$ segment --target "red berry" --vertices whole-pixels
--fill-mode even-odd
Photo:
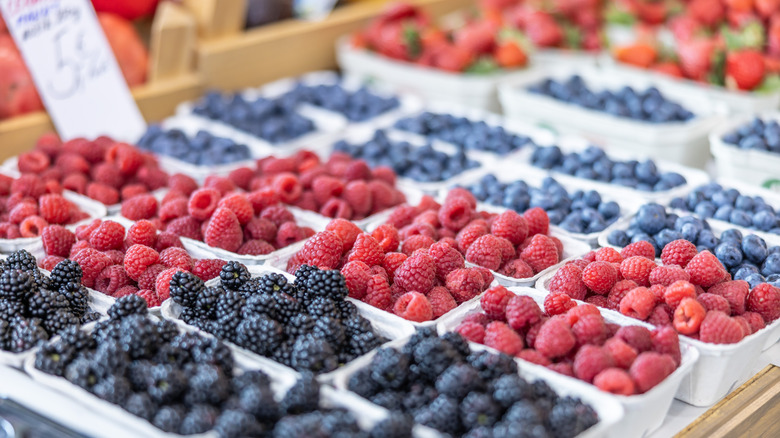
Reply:
[[[363,231],[355,224],[345,219],[333,219],[328,224],[325,229],[336,234],[343,243],[343,252],[346,253],[353,247],[357,238]]]
[[[194,266],[194,262],[187,252],[184,248],[171,247],[160,252],[160,263],[169,268],[177,268],[183,271],[191,271]]]
[[[373,200],[371,189],[366,181],[361,180],[351,181],[344,187],[343,198],[350,206],[355,216],[364,217],[372,212]]]
[[[456,232],[465,227],[471,220],[474,211],[474,207],[469,198],[463,196],[459,197],[448,198],[440,209],[438,215],[440,223],[445,227]]]
[[[481,307],[487,316],[493,320],[503,321],[507,319],[505,315],[507,304],[514,295],[507,289],[503,286],[498,285],[489,289],[482,295],[480,301]]]
[[[226,263],[226,261],[217,259],[202,259],[195,261],[192,272],[192,273],[199,277],[204,282],[219,276],[222,268]]]
[[[651,272],[657,266],[653,260],[640,256],[631,256],[624,259],[624,260],[620,265],[620,273],[625,280],[632,280],[641,286],[650,286],[649,277]]]
[[[639,286],[637,283],[631,280],[622,280],[617,282],[610,292],[607,298],[607,307],[613,310],[619,310],[620,303],[625,295],[631,290]]]
[[[637,392],[643,393],[648,391],[660,383],[676,369],[675,364],[671,356],[648,351],[640,354],[630,368],[629,373],[636,385]]]
[[[503,322],[495,321],[488,324],[485,331],[484,344],[501,352],[511,356],[515,356],[524,348],[523,338]]]
[[[754,312],[760,315],[766,323],[771,323],[780,317],[780,289],[767,283],[761,283],[752,290],[749,295],[747,301],[747,308],[750,312]]]
[[[595,261],[602,261],[612,263],[622,263],[623,258],[618,251],[613,248],[605,247],[601,248],[595,252]]]
[[[478,238],[471,244],[466,252],[466,261],[467,261],[494,271],[499,269],[502,264],[502,255],[500,250],[496,245],[496,237],[488,234]]]
[[[680,365],[682,359],[678,334],[673,327],[667,325],[667,326],[656,328],[651,334],[652,338],[653,350],[658,353],[670,355],[674,361],[676,366]]]
[[[649,277],[649,281],[651,285],[657,285],[668,286],[677,281],[683,280],[684,281],[690,281],[690,276],[686,271],[680,267],[675,265],[670,265],[666,266],[658,266],[652,270]]]
[[[122,216],[134,221],[153,218],[157,214],[158,208],[158,201],[152,194],[142,194],[126,200],[122,203],[121,212]]]
[[[654,260],[655,256],[655,250],[653,246],[649,242],[645,241],[638,241],[628,245],[622,249],[620,253],[624,260],[630,257],[639,256],[652,260]]]
[[[202,188],[193,192],[190,197],[188,204],[188,210],[190,215],[201,221],[208,219],[214,212],[217,208],[221,195],[217,190],[208,188]]]
[[[578,305],[566,293],[550,293],[545,297],[544,304],[545,312],[549,315],[557,315],[566,313],[570,309]]]
[[[528,225],[523,217],[514,211],[509,210],[498,215],[493,221],[491,225],[491,234],[504,238],[511,242],[515,246],[521,244],[526,238],[528,235]]]
[[[418,322],[423,322],[431,320],[433,316],[431,304],[426,296],[418,292],[406,292],[395,302],[393,310],[396,315],[408,320]]]
[[[686,281],[681,280],[672,284],[668,287],[666,289],[663,296],[663,301],[672,309],[676,309],[682,300],[686,298],[696,299],[696,291],[694,286],[690,283]]]
[[[684,239],[678,239],[667,244],[663,249],[661,255],[661,259],[664,265],[676,265],[680,267],[685,268],[690,260],[696,256],[698,252],[694,244]]]
[[[549,218],[546,212],[537,206],[526,211],[523,216],[528,226],[528,236],[533,236],[539,234],[549,234]]]
[[[484,278],[478,270],[471,268],[465,268],[461,269],[457,269],[449,273],[446,279],[446,287],[458,304],[478,296],[488,285],[484,282]],[[397,279],[398,273],[395,274]]]
[[[584,381],[591,383],[596,375],[604,370],[613,367],[613,361],[609,353],[599,346],[593,345],[584,345],[576,353],[573,366],[574,373],[576,377]]]
[[[710,252],[705,250],[698,254],[689,261],[685,268],[690,276],[692,283],[706,288],[712,286],[726,278],[729,275],[725,268],[717,258]]]
[[[629,374],[623,369],[613,367],[605,369],[595,376],[592,383],[598,388],[604,391],[619,395],[628,396],[632,395],[636,392],[636,388],[634,382]]]
[[[612,337],[605,342],[603,346],[609,353],[612,356],[615,366],[625,369],[628,369],[638,355],[637,351],[627,343],[618,337]]]
[[[124,267],[129,277],[137,281],[146,269],[150,266],[157,263],[159,259],[159,253],[150,247],[135,244],[126,250],[124,262]],[[88,251],[89,250],[85,250],[81,252]]]
[[[654,294],[648,289],[644,287],[638,287],[628,292],[620,303],[620,312],[624,315],[642,320],[646,320],[654,309],[656,302]]]
[[[592,344],[595,345],[602,345],[605,341],[607,337],[607,330],[605,322],[603,318],[600,314],[591,314],[581,316],[572,326],[572,331],[577,339],[578,345]]]
[[[367,284],[365,302],[373,306],[386,311],[392,304],[392,292],[387,280],[383,275],[373,275],[369,280]]]
[[[389,278],[393,278],[397,269],[399,268],[408,257],[406,254],[395,252],[386,253],[382,263],[382,266],[385,270]]]
[[[452,296],[445,287],[437,286],[430,290],[427,296],[431,304],[433,316],[433,319],[438,318],[457,307],[457,304]]]
[[[278,227],[287,222],[295,222],[295,217],[288,209],[281,205],[273,205],[264,209],[260,214],[260,218],[268,220]]]
[[[322,269],[333,269],[337,267],[341,258],[343,244],[336,234],[330,231],[323,231],[315,235],[310,239],[305,242],[302,248],[298,253],[301,263],[319,267]]]
[[[435,240],[430,237],[423,235],[418,234],[410,236],[404,241],[401,247],[401,250],[404,254],[411,255],[416,251],[422,249],[427,249],[435,243]]]
[[[530,278],[534,276],[533,269],[526,263],[520,259],[514,259],[505,264],[498,272],[503,275],[512,278],[519,279]]]
[[[65,224],[70,221],[71,213],[71,209],[75,207],[72,203],[60,195],[56,194],[47,194],[49,195],[44,195],[39,198],[39,208],[40,216],[49,223],[54,224]]]
[[[150,266],[142,273],[138,280],[138,285],[139,289],[148,289],[153,290],[156,284],[156,280],[159,274],[166,270],[167,268],[161,264],[157,263]]]
[[[680,334],[691,335],[699,331],[701,324],[705,317],[706,311],[702,305],[693,298],[683,298],[674,312],[674,327]]]
[[[468,322],[464,321],[454,330],[466,339],[472,342],[480,343],[484,343],[485,331],[485,327],[479,324],[472,322]]]
[[[389,224],[383,224],[378,227],[372,232],[372,236],[380,245],[385,252],[397,251],[400,240],[399,234],[397,228]]]
[[[534,345],[537,351],[551,359],[565,356],[576,346],[576,339],[569,326],[564,319],[558,318],[552,318],[542,325],[536,337]]]
[[[727,314],[731,314],[731,308],[729,303],[727,299],[719,295],[708,293],[703,293],[696,297],[697,301],[703,306],[706,311],[716,310],[721,311]]]
[[[708,289],[708,293],[714,294],[724,297],[729,303],[731,315],[740,315],[745,312],[749,292],[750,294],[749,284],[743,280],[737,280],[735,281],[728,281],[717,284]]]
[[[563,293],[574,299],[583,300],[587,294],[587,287],[582,278],[583,270],[575,264],[568,263],[560,268],[555,274],[547,287],[551,293]]]
[[[113,296],[118,289],[131,284],[131,281],[124,269],[121,265],[111,265],[104,268],[96,278],[94,284],[94,289],[105,294]]]
[[[70,256],[70,258],[81,266],[83,274],[82,280],[82,284],[87,287],[92,287],[95,280],[102,270],[111,264],[111,260],[107,256],[92,248],[85,248]]]
[[[706,342],[718,344],[727,344],[739,342],[744,336],[743,330],[738,322],[734,319],[730,317],[725,313],[717,311],[711,311],[706,313],[699,330],[699,338],[702,342]]]
[[[101,223],[90,235],[89,242],[96,250],[103,251],[121,248],[124,243],[125,233],[125,228],[120,224],[114,221],[106,220]]]
[[[251,204],[245,194],[233,194],[225,197],[220,200],[217,208],[224,207],[232,211],[242,226],[247,224],[254,216],[254,211]]]
[[[367,264],[361,261],[350,261],[342,267],[341,272],[345,279],[347,287],[349,290],[349,296],[356,299],[363,299],[366,294],[366,290],[368,282],[371,276],[371,269]]]
[[[393,282],[406,291],[414,291],[422,293],[426,293],[431,289],[436,278],[436,269],[434,261],[428,254],[416,253],[405,260],[399,268],[395,272]]]
[[[41,233],[43,248],[47,255],[66,257],[68,256],[72,247],[76,240],[74,233],[60,225],[49,225],[43,229],[42,234]]]
[[[596,261],[589,264],[582,272],[582,280],[589,289],[598,294],[607,295],[618,280],[618,272],[612,264],[608,262],[602,262]]]
[[[556,245],[548,236],[541,234],[536,234],[531,238],[531,242],[524,248],[520,254],[520,258],[524,261],[537,273],[542,271],[547,268],[552,266],[559,262],[559,257]]]
[[[189,176],[180,173],[178,174],[171,175],[168,181],[168,187],[172,190],[176,190],[188,196],[194,191],[198,188],[198,184],[194,179]]]
[[[615,335],[618,338],[624,341],[639,353],[651,350],[652,348],[652,342],[651,333],[647,328],[640,326],[623,326],[618,329]]]

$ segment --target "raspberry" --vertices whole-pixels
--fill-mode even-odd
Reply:
[[[674,316],[674,326],[677,331],[682,334],[689,335],[693,334],[699,331],[700,326],[707,312],[701,304],[693,298],[684,298],[675,309]]]
[[[613,394],[627,396],[633,395],[636,391],[636,388],[634,382],[629,374],[623,369],[613,367],[605,369],[596,375],[593,379],[593,384],[598,388],[603,391],[609,392]]]
[[[221,195],[217,190],[208,188],[203,188],[196,190],[191,194],[188,204],[188,210],[190,215],[201,221],[209,218],[217,208]]]
[[[651,272],[649,278],[650,285],[657,285],[668,286],[677,281],[690,281],[690,276],[686,271],[680,267],[675,265],[671,265],[667,266],[656,266]]]
[[[671,309],[676,309],[677,307],[683,299],[687,298],[696,299],[696,291],[693,285],[686,281],[681,280],[674,283],[668,287],[664,293],[663,300]]]
[[[464,317],[463,322],[467,322],[474,323],[484,326],[491,322],[489,318],[484,313],[481,312],[477,313],[471,313]]]
[[[327,175],[322,175],[315,178],[312,184],[312,191],[316,200],[319,205],[322,205],[332,199],[340,198],[344,190],[345,185],[341,180]]]
[[[559,259],[558,253],[555,244],[547,235],[537,234],[531,238],[531,242],[524,248],[520,254],[520,258],[524,261],[537,273],[558,263]]]
[[[127,237],[132,244],[141,244],[151,247],[155,246],[157,230],[155,226],[149,220],[140,220],[131,226],[127,231]]]
[[[205,282],[211,279],[218,277],[222,268],[227,262],[223,260],[215,259],[202,259],[195,261],[192,271],[192,273]]]
[[[283,248],[293,244],[306,238],[306,233],[304,229],[293,222],[286,222],[281,225],[278,230],[275,242],[276,248]]]
[[[572,331],[577,339],[578,345],[592,344],[595,345],[601,345],[605,342],[607,335],[607,329],[603,317],[599,314],[595,315],[584,315],[576,322],[572,326]]]
[[[29,152],[23,153],[18,156],[18,170],[22,173],[27,173],[38,174],[49,168],[50,164],[50,158],[44,153],[38,150],[34,150]]]
[[[462,253],[466,253],[470,246],[479,238],[489,233],[489,230],[485,222],[481,220],[477,220],[470,223],[461,230],[460,230],[456,236],[456,241],[459,249]]]
[[[624,279],[628,280],[632,280],[641,286],[650,286],[649,277],[651,272],[656,266],[653,260],[640,256],[628,256],[620,265],[620,272]]]
[[[639,287],[637,283],[631,280],[622,280],[617,282],[610,292],[607,298],[607,307],[614,310],[619,310],[620,303],[627,293],[634,288]]]
[[[68,256],[72,247],[76,240],[74,233],[67,229],[59,225],[49,225],[43,229],[42,234],[41,233],[43,248],[47,255],[51,255],[64,257]]]
[[[706,250],[698,254],[689,261],[685,268],[686,272],[690,275],[691,282],[706,288],[711,286],[723,280],[728,274],[721,262],[710,252]]]
[[[585,302],[592,305],[603,308],[608,308],[608,304],[607,297],[600,295],[591,295],[585,299]]]
[[[82,250],[88,248],[93,249],[87,240],[77,240],[77,241],[71,248],[70,255],[69,253],[69,258],[73,259],[73,256]]]
[[[248,191],[250,190],[251,181],[254,176],[253,170],[246,167],[242,167],[234,170],[229,173],[228,178],[235,185],[243,190]],[[172,189],[176,183],[169,181],[169,185]],[[171,175],[171,180],[175,177],[181,174],[177,174],[172,176]],[[194,191],[197,187],[197,183],[192,189]]]
[[[232,252],[237,251],[243,240],[243,233],[239,222],[234,212],[226,207],[220,207],[214,212],[204,233],[204,242],[210,246],[223,249]]]
[[[419,212],[416,206],[402,205],[393,210],[388,218],[385,222],[385,224],[391,225],[397,229],[399,229],[411,224]]]
[[[465,265],[463,256],[458,250],[447,244],[442,242],[431,245],[428,252],[433,259],[436,265],[437,279],[444,280],[448,274],[456,269],[463,268]]]
[[[383,224],[378,227],[372,232],[372,236],[380,245],[385,252],[389,252],[396,251],[400,242],[399,234],[397,228],[390,224]]]
[[[655,305],[655,297],[651,291],[644,287],[637,287],[627,293],[620,303],[620,312],[627,316],[641,320],[646,320],[654,309]]]
[[[394,252],[386,253],[382,263],[382,266],[385,270],[389,277],[390,278],[394,278],[395,272],[403,263],[408,257],[406,254]]]
[[[103,269],[110,265],[111,261],[107,256],[92,248],[85,248],[75,254],[71,255],[70,259],[76,262],[81,266],[83,273],[82,284],[87,287],[93,287],[95,280]]]
[[[127,176],[134,175],[143,164],[143,157],[140,151],[131,145],[124,143],[115,143],[105,152],[105,162],[114,164],[122,174]]]
[[[494,278],[493,273],[489,270],[485,268],[481,267],[472,267],[471,269],[479,273],[483,280],[483,284],[484,288],[489,287],[492,282]]]
[[[696,298],[706,311],[717,310],[729,314],[731,313],[731,308],[729,303],[727,299],[722,296],[709,293],[703,293]]]
[[[373,202],[372,193],[367,182],[362,180],[360,181],[352,181],[348,183],[344,189],[343,196],[344,200],[349,204],[356,216],[363,217],[367,216],[372,210]]]
[[[651,333],[647,328],[640,326],[624,326],[619,328],[615,335],[618,338],[625,342],[639,353],[651,350],[653,346],[652,343]]]
[[[301,263],[312,266],[316,266],[322,269],[335,269],[338,265],[341,258],[343,244],[336,234],[330,231],[323,231],[315,235],[310,239],[305,242],[298,254]]]
[[[121,265],[111,265],[113,266],[108,266],[102,270],[95,280],[94,285],[94,289],[105,294],[113,296],[116,291],[120,288],[132,284],[124,269]]]
[[[601,262],[597,261],[589,264],[582,272],[582,280],[589,289],[598,294],[607,295],[618,280],[618,272],[612,264],[608,262]]]
[[[198,188],[197,182],[192,178],[188,176],[183,174],[177,173],[178,174],[171,175],[168,181],[168,187],[172,190],[176,190],[188,196]]]
[[[417,322],[423,322],[431,320],[433,316],[431,304],[426,296],[418,292],[406,292],[394,303],[393,310],[395,314],[405,319]]]
[[[593,381],[594,377],[604,370],[610,368],[614,365],[611,357],[607,351],[600,347],[595,345],[584,345],[576,353],[573,365],[574,374],[577,378],[590,383]]]
[[[44,195],[39,198],[39,208],[40,216],[49,223],[54,224],[64,224],[68,223],[71,216],[72,203],[60,195],[56,194],[47,194],[49,195]]]
[[[580,317],[587,315],[600,315],[599,310],[595,306],[586,304],[582,304],[574,307],[568,310],[565,315],[564,315],[569,325],[572,326],[578,321]]]
[[[277,233],[277,226],[270,221],[269,220],[255,217],[248,222],[244,228],[244,238],[247,240],[252,240],[254,239],[268,241],[274,241]]]
[[[154,289],[157,277],[160,273],[166,270],[167,268],[161,264],[157,263],[150,266],[143,272],[137,281],[139,289]]]
[[[573,377],[573,370],[570,364],[561,362],[557,364],[553,364],[549,359],[537,351],[530,349],[524,349],[516,356],[520,359],[535,364],[547,367],[557,372]],[[551,367],[555,366],[555,368]]]
[[[109,163],[100,163],[91,169],[91,176],[93,181],[102,183],[119,190],[123,185],[124,179],[115,166]]]
[[[729,303],[731,315],[740,315],[744,313],[746,308],[746,302],[750,291],[748,282],[742,280],[738,280],[734,281],[728,281],[717,284],[708,289],[708,293],[714,294],[724,297]]]
[[[159,252],[170,247],[179,247],[184,248],[179,237],[174,234],[167,232],[160,232],[157,238],[157,241],[155,245],[155,249]]]
[[[253,191],[248,194],[248,199],[252,205],[254,211],[256,215],[259,214],[268,207],[279,203],[280,201],[278,194],[271,188],[263,188],[263,189]]]
[[[136,244],[126,250],[124,262],[124,267],[129,277],[137,282],[145,270],[150,266],[157,263],[159,259],[159,253],[150,247]]]
[[[603,247],[605,248],[601,248],[595,252],[595,261],[602,261],[612,263],[622,263],[623,258],[617,250],[607,247]]]
[[[495,236],[489,235],[483,235],[471,244],[466,252],[466,261],[479,265],[491,270],[498,270],[502,263],[502,254],[495,244]]]
[[[114,221],[106,220],[101,223],[90,235],[89,241],[92,247],[100,251],[104,251],[108,250],[121,248],[124,242],[125,234],[125,228],[120,224]]]
[[[216,175],[208,175],[204,181],[203,186],[207,188],[211,188],[216,190],[223,196],[237,189],[230,179],[222,176]]]
[[[86,195],[91,198],[106,205],[113,205],[118,203],[120,199],[119,193],[115,188],[99,183],[93,183],[88,184],[86,187]]]
[[[742,316],[749,324],[753,333],[757,332],[762,329],[766,326],[764,318],[758,313],[748,311],[750,312],[745,312]]]
[[[187,216],[175,219],[168,224],[165,229],[166,232],[180,237],[184,237],[196,240],[202,240],[201,226],[197,219],[191,216]]]
[[[429,255],[418,253],[408,257],[395,272],[393,279],[394,282],[405,291],[415,291],[425,293],[429,291],[433,286],[436,276],[436,269],[434,261]]]
[[[523,216],[528,226],[528,236],[533,236],[539,234],[543,234],[545,235],[549,233],[549,218],[546,212],[537,206],[526,211]]]
[[[408,255],[412,255],[416,251],[422,249],[427,249],[435,243],[434,239],[430,237],[423,235],[413,235],[406,239],[403,243],[401,247],[401,252]]]
[[[569,326],[564,319],[556,318],[552,318],[542,325],[536,337],[534,345],[537,351],[548,358],[553,359],[565,356],[576,346],[576,339]]]
[[[638,355],[637,351],[627,343],[617,337],[613,337],[606,341],[603,346],[605,350],[609,352],[613,359],[614,365],[624,369],[628,369]]]
[[[39,267],[45,270],[52,271],[57,264],[65,259],[64,257],[58,256],[49,255],[39,260]]]
[[[380,266],[372,266],[370,269],[371,275],[381,275],[390,281],[389,280],[390,278],[385,270]]]
[[[485,327],[479,324],[472,322],[467,322],[465,321],[458,325],[458,327],[454,330],[469,341],[479,343],[484,343],[485,331]]]
[[[528,235],[528,225],[523,217],[514,211],[509,210],[496,217],[491,225],[491,234],[501,237],[506,239],[516,246],[522,243]]]
[[[744,317],[740,316],[736,316],[731,319],[733,319],[739,324],[742,330],[743,336],[744,337],[751,335],[753,332],[751,327],[749,323]]]
[[[348,261],[360,261],[369,266],[381,265],[384,258],[384,253],[380,245],[370,234],[364,233],[358,235],[348,256]]]
[[[365,302],[379,309],[386,310],[392,305],[392,292],[389,284],[386,278],[381,275],[373,275],[369,280],[367,284]]]
[[[698,252],[694,244],[684,239],[678,239],[667,244],[663,249],[661,255],[661,259],[664,265],[676,265],[685,268],[690,260],[696,256]]]
[[[148,219],[152,218],[157,214],[158,206],[158,202],[154,196],[150,194],[142,194],[126,200],[122,203],[121,212],[122,216],[134,221],[144,219]]]
[[[639,256],[652,260],[656,259],[655,258],[655,250],[651,243],[641,240],[630,244],[623,248],[620,253],[624,260],[630,257]]]
[[[362,261],[350,261],[341,268],[341,273],[344,277],[349,291],[349,296],[356,299],[362,299],[365,297],[367,284],[371,276],[371,268]]]
[[[548,290],[552,293],[563,293],[574,299],[583,300],[587,293],[587,287],[582,279],[583,270],[575,264],[569,264],[563,266],[555,273],[548,286]]]
[[[156,307],[160,306],[163,300],[162,300],[155,291],[147,289],[140,289],[135,294],[143,298],[146,302],[149,308]]]
[[[488,324],[485,329],[484,344],[510,356],[514,356],[520,353],[524,346],[522,337],[503,322],[495,321]]]
[[[26,218],[38,214],[38,208],[36,204],[32,202],[20,202],[12,208],[9,214],[8,218],[11,223],[15,224],[19,224]]]
[[[372,205],[372,212],[378,212],[398,204],[396,196],[397,191],[396,191],[384,181],[373,180],[368,182],[368,187],[371,191]]]
[[[269,254],[275,251],[275,247],[269,243],[263,240],[254,239],[244,242],[238,249],[236,254],[258,256],[265,255]]]
[[[452,296],[445,287],[437,286],[430,291],[427,296],[431,304],[434,319],[438,318],[457,307],[457,304]]]
[[[325,229],[334,233],[339,237],[343,244],[343,253],[347,253],[353,246],[357,238],[363,231],[355,224],[345,219],[333,219],[328,224]]]
[[[264,209],[260,215],[261,218],[266,219],[270,221],[279,228],[284,222],[295,222],[295,218],[293,214],[282,205],[273,205]]]
[[[366,162],[362,160],[353,160],[347,164],[343,178],[348,181],[363,180],[371,180],[371,171]]]
[[[70,190],[74,192],[82,194],[86,194],[88,180],[86,176],[82,174],[70,174],[65,177],[62,181],[62,185],[65,190]]]
[[[780,317],[780,289],[767,283],[761,283],[754,288],[748,296],[747,303],[747,310],[754,312],[760,315],[766,323],[771,323]]]
[[[438,214],[439,222],[445,227],[456,232],[465,227],[471,220],[475,208],[467,197],[455,197],[453,198],[448,198],[439,210]]]
[[[578,305],[565,293],[550,293],[545,297],[544,304],[545,312],[549,315],[553,315],[564,314],[570,309]]]
[[[668,376],[673,373],[676,367],[674,362],[670,355],[647,351],[639,354],[637,358],[629,369],[629,373],[636,385],[637,392],[642,393],[647,392],[661,382]]]
[[[414,218],[413,222],[408,227],[420,224],[424,225],[429,226],[435,229],[437,228],[441,228],[441,225],[439,221],[437,212],[434,210],[428,210],[424,211]]]
[[[672,323],[672,319],[669,315],[669,307],[664,302],[655,306],[646,320],[649,323],[657,327],[668,325]]]
[[[507,304],[514,295],[507,289],[503,286],[498,285],[489,289],[482,295],[480,301],[481,307],[487,316],[492,320],[505,321],[506,317],[505,312],[506,312]],[[514,325],[513,328],[517,329]]]
[[[303,188],[295,174],[287,172],[281,173],[274,176],[272,184],[273,189],[278,193],[281,201],[288,204],[295,203],[301,196]]]
[[[446,279],[446,287],[456,301],[456,302],[461,303],[473,298],[480,294],[487,286],[482,275],[476,270],[467,268],[457,269],[449,273]],[[397,279],[398,273],[395,274]]]
[[[676,366],[679,366],[682,359],[678,333],[670,326],[656,328],[651,334],[653,347],[653,349],[656,353],[667,354],[671,356]]]
[[[184,271],[191,271],[194,265],[194,262],[187,252],[187,251],[182,248],[171,247],[164,250],[160,253],[160,263],[164,265],[167,268],[171,268],[175,267]]]
[[[229,195],[220,200],[217,208],[224,207],[231,210],[236,216],[239,222],[242,226],[248,223],[254,217],[254,211],[251,204],[245,194],[232,194],[234,195]]]

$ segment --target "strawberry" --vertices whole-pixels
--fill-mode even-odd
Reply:
[[[614,51],[614,57],[620,62],[644,68],[650,67],[657,60],[657,50],[653,45],[645,43],[639,42],[632,45],[617,47]]]
[[[684,78],[683,73],[679,65],[674,62],[664,62],[653,65],[650,70],[665,74],[674,77],[680,78]]]
[[[766,71],[762,54],[758,51],[749,49],[728,53],[726,60],[726,76],[727,84],[731,87],[736,86],[736,88],[743,90],[752,90],[762,83]]]
[[[485,21],[477,21],[469,24],[457,30],[454,34],[454,41],[456,45],[476,55],[490,53],[494,48],[496,44],[496,27],[493,23]]]
[[[766,19],[772,17],[773,14],[780,10],[780,0],[754,0],[754,7],[760,16]]]
[[[508,41],[497,46],[494,52],[494,56],[499,66],[506,68],[511,68],[522,67],[527,64],[528,58],[526,54],[520,46],[514,42]]]
[[[766,37],[767,39],[767,51],[769,55],[776,57],[780,57],[780,17],[771,21]]]
[[[648,2],[643,1],[636,3],[638,16],[645,24],[655,25],[663,23],[663,22],[666,17],[668,12],[667,8],[668,8],[667,4],[663,2]]]
[[[713,27],[721,23],[725,18],[726,10],[721,0],[691,0],[688,5],[687,10],[688,14],[695,19],[706,26]]]
[[[701,81],[705,80],[712,64],[712,60],[715,50],[715,42],[710,39],[701,38],[678,42],[677,51],[681,68],[686,77],[694,80]]]
[[[551,15],[541,11],[533,11],[525,27],[526,34],[537,47],[557,47],[563,42],[564,34],[561,28]]]

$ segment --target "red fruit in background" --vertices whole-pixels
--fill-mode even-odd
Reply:
[[[754,7],[757,12],[764,18],[768,18],[780,10],[780,0],[754,0]]]
[[[691,0],[688,5],[687,10],[689,15],[701,23],[707,26],[715,26],[725,19],[726,10],[721,0]]]
[[[618,61],[643,68],[648,68],[654,63],[657,57],[657,51],[655,47],[646,43],[639,42],[635,44],[626,46],[618,47],[614,50],[614,56]]]
[[[694,18],[689,15],[680,15],[670,19],[667,25],[677,41],[686,41],[691,40],[694,36],[702,27],[700,23]]]
[[[641,1],[636,3],[637,13],[640,19],[645,23],[653,25],[660,24],[663,22],[666,17],[668,11],[667,6],[664,2],[649,2]]]
[[[148,53],[131,22],[126,20],[119,16],[111,13],[98,13],[98,19],[116,58],[123,75],[129,86],[135,86],[145,83],[148,68]],[[105,3],[123,3],[130,4],[130,1],[117,1],[105,0]],[[140,0],[132,0],[138,3],[148,3],[148,1]]]
[[[31,76],[20,54],[14,45],[13,41],[9,35],[0,35],[0,119],[14,116],[43,109],[43,105],[39,97]]]
[[[496,61],[501,67],[508,68],[522,67],[526,65],[528,61],[527,55],[519,45],[511,41],[507,41],[499,45],[495,48],[494,55]]]
[[[133,20],[153,14],[159,1],[160,0],[92,0],[92,4],[97,12],[104,12],[116,14],[128,20]]]
[[[673,62],[662,62],[664,63],[659,63],[651,67],[650,70],[665,74],[674,77],[679,78],[683,78],[684,76],[680,66]]]
[[[467,25],[457,30],[454,34],[454,41],[456,45],[474,54],[478,55],[491,52],[496,44],[496,27],[493,23],[485,21],[478,21]]]
[[[715,48],[715,41],[707,39],[695,39],[690,41],[678,42],[677,53],[680,63],[681,68],[686,77],[694,80],[703,81],[710,69]]]
[[[464,71],[473,61],[473,56],[469,51],[454,45],[449,44],[440,47],[435,58],[434,66],[446,71],[457,72]]]
[[[752,90],[761,84],[764,78],[766,71],[763,56],[758,50],[743,50],[736,52],[732,52],[727,55],[726,64],[726,77],[727,85],[731,86],[733,85],[742,90]]]
[[[525,27],[525,31],[534,44],[539,47],[555,47],[560,45],[563,41],[564,36],[563,31],[553,17],[543,12],[537,11],[532,13]]]

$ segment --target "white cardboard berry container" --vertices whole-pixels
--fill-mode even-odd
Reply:
[[[414,328],[410,322],[391,314],[386,313],[383,315],[367,312],[369,306],[347,297],[355,305],[362,316],[370,321],[376,333],[390,340],[394,340],[408,336],[414,332]],[[233,352],[237,356],[244,358],[248,361],[265,366],[271,366],[281,370],[298,375],[297,371],[272,359],[253,352],[227,340],[222,340]],[[188,324],[179,318],[182,310],[181,306],[168,298],[163,304],[161,313],[164,318],[171,320],[180,326],[201,333],[207,333]],[[268,265],[246,266],[252,277],[275,273],[285,276],[291,283],[295,277],[281,270]],[[325,382],[332,378],[332,376],[340,372],[340,368],[317,376],[318,380]],[[206,286],[214,286],[219,284],[220,280],[218,277],[207,282]]]
[[[718,344],[706,343],[680,334],[681,345],[699,350],[699,359],[694,365],[690,373],[683,380],[675,396],[679,400],[695,406],[708,406],[714,404],[751,377],[750,373],[754,362],[760,355],[770,338],[777,335],[780,324],[780,319],[763,329],[746,337],[736,344]],[[555,273],[551,271],[537,282],[536,289],[546,295],[548,291],[548,286]],[[598,308],[605,317],[609,315],[621,318],[628,318],[618,312],[610,309]],[[635,325],[642,325],[652,329],[654,325],[638,320],[630,320]]]
[[[629,396],[621,396],[602,391],[592,385],[575,378],[559,374],[542,366],[529,363],[520,359],[515,360],[519,363],[560,376],[561,379],[570,381],[574,384],[583,385],[600,393],[605,397],[613,398],[623,406],[625,417],[615,427],[612,435],[618,437],[635,436],[646,436],[661,426],[682,381],[690,372],[699,357],[698,351],[689,346],[681,345],[682,358],[680,366],[669,376],[656,386],[646,393]],[[463,319],[470,314],[483,312],[480,303],[475,303],[459,310],[440,323],[438,327],[440,332],[454,331]],[[509,288],[512,293],[521,296],[529,296],[535,300],[540,308],[544,308],[544,294],[535,289],[525,287]],[[623,326],[630,325],[640,325],[635,321],[620,315],[603,313],[605,321]],[[498,351],[485,346],[489,351]]]
[[[78,225],[87,223],[95,219],[102,218],[107,215],[107,209],[103,204],[89,198],[70,191],[65,190],[61,193],[64,198],[78,206],[81,211],[89,215],[89,217],[81,221],[71,224],[65,226],[73,231]],[[21,249],[29,250],[36,258],[43,255],[42,237],[25,237],[14,239],[0,239],[0,253],[4,253],[8,254]]]
[[[673,85],[636,78],[621,77],[608,70],[579,66],[563,67],[559,65],[554,68],[538,69],[532,74],[502,82],[499,86],[499,97],[507,117],[534,121],[553,126],[561,131],[583,135],[598,143],[603,143],[612,147],[630,150],[636,154],[702,168],[706,163],[708,155],[707,133],[718,123],[719,118],[703,93],[691,93],[683,94]],[[655,85],[664,96],[675,101],[694,113],[694,118],[689,121],[657,124],[614,116],[605,112],[590,109],[560,101],[551,97],[529,92],[526,88],[548,78],[565,81],[574,74],[580,75],[589,89],[618,91],[622,86],[630,86],[640,91]]]
[[[519,375],[530,382],[541,380],[548,384],[559,395],[576,397],[588,404],[595,410],[599,417],[598,423],[576,437],[580,438],[603,437],[620,437],[614,432],[618,425],[624,418],[624,408],[612,397],[608,396],[589,385],[571,379],[549,370],[525,362],[515,361],[518,363]],[[374,350],[344,367],[342,371],[332,383],[337,389],[348,390],[348,384],[350,377],[359,370],[369,366],[377,350]],[[409,338],[405,338],[391,342],[383,347],[387,348],[401,349],[408,342]],[[425,427],[425,434],[419,436],[427,438],[439,437],[443,436],[439,431]],[[492,352],[496,351],[470,341],[469,345],[472,351],[488,350]],[[440,334],[444,332],[439,329]]]
[[[769,189],[777,190],[780,185],[780,176],[777,169],[780,168],[780,154],[767,151],[741,149],[736,145],[726,143],[722,140],[723,136],[749,122],[757,115],[763,119],[780,121],[780,112],[776,112],[777,104],[771,109],[775,111],[751,115],[736,116],[712,131],[709,137],[710,147],[715,160],[717,175],[723,178],[735,179],[749,184],[762,186]]]

